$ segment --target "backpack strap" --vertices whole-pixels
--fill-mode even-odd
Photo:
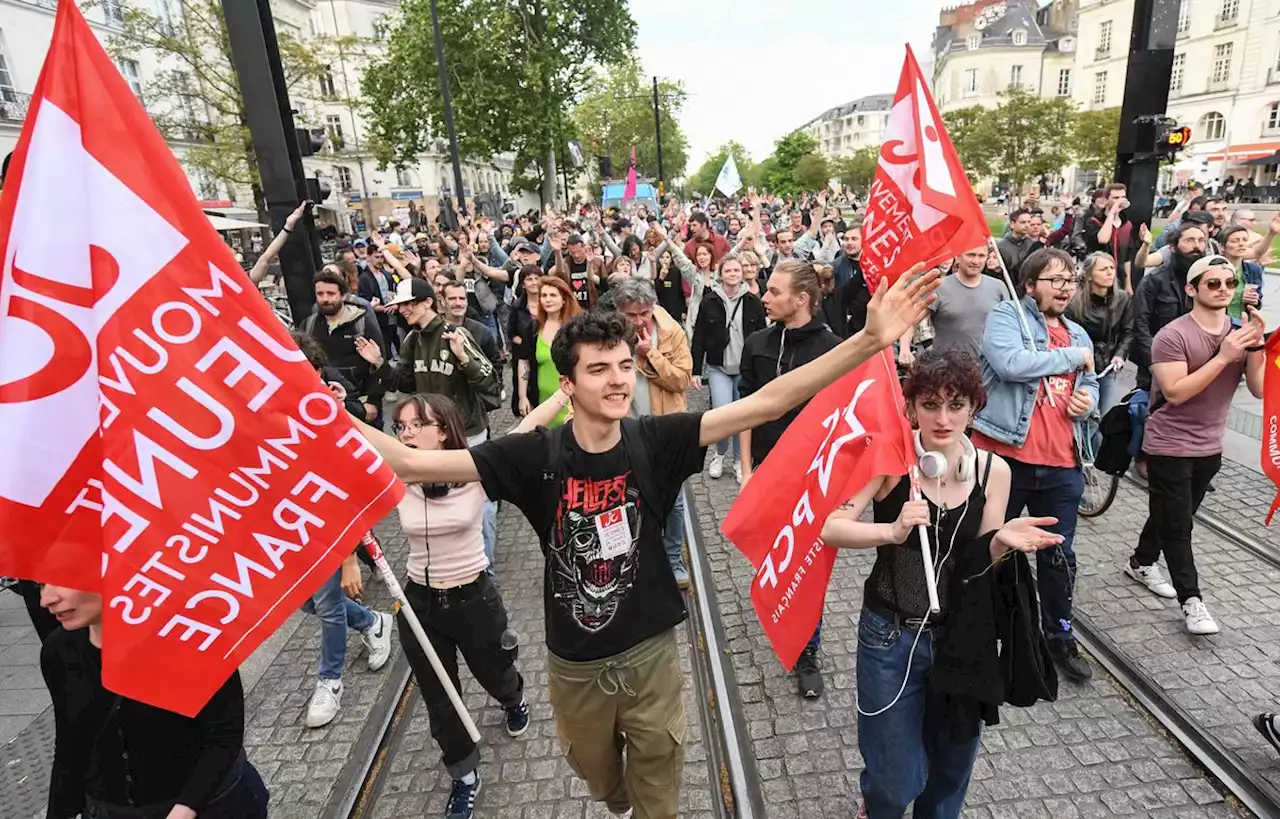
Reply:
[[[564,456],[566,425],[561,426],[548,430],[548,457],[542,471],[542,507],[550,512],[550,521],[545,531],[540,533],[545,544],[551,544],[558,511],[562,497]]]
[[[650,509],[656,510],[660,515],[663,524],[675,501],[674,497],[668,502],[664,501],[658,488],[654,482],[655,474],[650,452],[640,431],[640,420],[632,418],[624,418],[621,423],[621,436],[625,454],[631,467],[632,475],[636,482],[642,499]]]

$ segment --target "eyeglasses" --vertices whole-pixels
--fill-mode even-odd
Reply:
[[[1212,291],[1216,291],[1224,287],[1230,290],[1234,290],[1238,284],[1238,279],[1234,277],[1223,280],[1221,279],[1204,279],[1202,282],[1206,289]]]
[[[440,423],[436,421],[423,421],[419,419],[415,419],[405,423],[396,422],[392,424],[392,430],[394,434],[398,436],[406,432],[410,435],[417,435],[423,428],[435,426],[440,427]]]
[[[1075,287],[1081,283],[1080,277],[1055,276],[1047,278],[1042,277],[1037,279],[1037,281],[1050,283],[1055,290],[1066,290],[1068,286]]]

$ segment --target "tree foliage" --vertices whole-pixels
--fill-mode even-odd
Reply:
[[[141,94],[157,127],[168,140],[187,144],[181,161],[196,177],[218,182],[232,189],[251,189],[260,213],[265,209],[259,181],[257,159],[247,125],[247,119],[232,59],[222,6],[220,0],[172,0],[163,18],[153,8],[136,3],[122,4],[121,26],[109,36],[106,48],[115,59],[135,59],[144,51],[156,57],[158,67],[144,83]],[[358,50],[361,44],[354,38],[315,38],[304,43],[279,30],[277,36],[288,89],[293,103],[314,99],[319,92],[318,79],[340,50]]]
[[[624,174],[632,146],[636,148],[637,168],[640,176],[657,178],[658,174],[657,147],[652,100],[652,86],[642,74],[640,64],[633,59],[626,59],[595,73],[582,99],[573,110],[572,118],[587,155],[611,156],[616,174]],[[662,171],[667,180],[682,176],[688,162],[686,137],[676,116],[687,96],[681,83],[660,79],[658,85],[662,148]]]
[[[852,155],[835,160],[832,164],[832,175],[840,180],[844,186],[858,192],[863,192],[869,190],[879,158],[879,148],[875,146],[866,146],[855,151]]]
[[[944,123],[955,147],[959,158],[971,183],[975,184],[980,180],[993,174],[992,166],[997,148],[997,136],[992,129],[991,109],[974,106],[943,113]]]
[[[1083,170],[1097,170],[1100,182],[1109,181],[1114,172],[1120,125],[1120,107],[1113,107],[1107,109],[1082,111],[1076,114],[1071,133],[1071,140],[1074,157]]]
[[[800,185],[802,190],[818,190],[827,186],[831,177],[829,163],[823,155],[815,152],[804,155],[797,161],[792,175],[796,182]]]
[[[555,190],[557,144],[573,136],[573,120],[566,114],[578,97],[583,66],[613,63],[633,48],[637,28],[623,0],[437,0],[460,150],[466,155],[487,157],[498,153],[515,152],[516,186],[530,190],[540,184],[548,201]],[[381,164],[408,164],[444,135],[442,105],[434,49],[429,0],[403,0],[400,19],[390,31],[385,55],[373,61],[364,74],[362,91],[371,113],[371,145]]]
[[[766,167],[761,170],[760,184],[772,193],[788,195],[810,190],[796,176],[796,169],[803,157],[816,153],[818,146],[817,141],[808,133],[798,130],[790,133],[775,142],[774,152],[765,161]]]
[[[746,149],[740,143],[731,140],[719,147],[716,152],[709,156],[695,172],[687,178],[685,185],[687,190],[711,194],[720,172],[729,155],[732,155],[744,185],[754,184],[751,180],[756,171],[756,166]]]

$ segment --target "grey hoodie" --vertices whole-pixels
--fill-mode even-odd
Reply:
[[[728,375],[735,375],[739,373],[741,358],[745,341],[742,309],[739,303],[748,292],[745,282],[738,286],[737,294],[732,297],[726,294],[721,283],[717,282],[712,285],[712,291],[724,301],[727,317],[732,317],[728,329],[728,343],[724,352],[722,368]]]

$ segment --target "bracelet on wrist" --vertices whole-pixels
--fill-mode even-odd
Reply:
[[[281,231],[287,234],[291,234],[292,233],[292,229],[288,226],[284,226]]]

